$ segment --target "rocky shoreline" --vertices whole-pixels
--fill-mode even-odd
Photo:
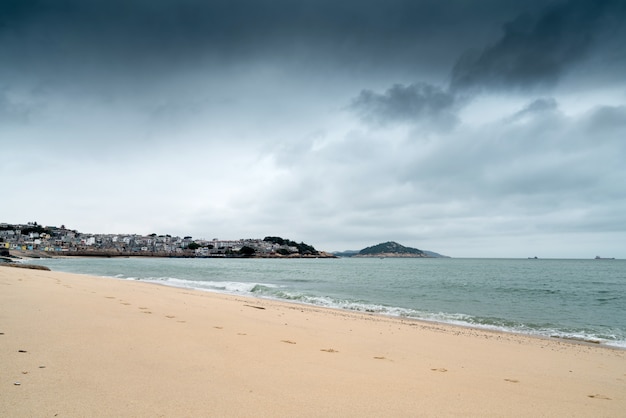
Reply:
[[[0,266],[12,267],[51,271],[48,267],[23,263],[18,263],[14,261],[18,260],[23,258],[10,253],[9,249],[0,249]]]
[[[0,262],[0,266],[7,267],[21,268],[37,270],[41,270],[50,271],[50,268],[49,268],[45,266],[29,264],[20,263],[8,262]]]

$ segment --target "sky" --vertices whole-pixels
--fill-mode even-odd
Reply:
[[[457,257],[626,258],[626,2],[619,0],[487,0],[471,2],[464,0],[1,0],[0,13],[0,222],[64,226],[84,232],[187,235],[207,239],[283,237],[327,251],[357,250],[387,241]]]

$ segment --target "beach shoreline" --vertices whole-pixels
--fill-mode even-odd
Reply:
[[[619,416],[626,408],[626,351],[618,348],[568,340],[539,337],[242,296],[235,296],[147,283],[65,273],[0,267],[0,376],[0,415],[7,416],[261,416],[542,416]]]
[[[272,304],[284,304],[286,309],[306,309],[312,312],[329,313],[340,316],[344,314],[362,319],[374,318],[381,320],[388,320],[410,326],[417,326],[426,328],[433,327],[444,327],[444,332],[457,333],[459,329],[486,333],[495,337],[505,335],[550,341],[555,341],[564,343],[626,352],[626,347],[614,345],[602,341],[555,335],[547,335],[519,332],[511,330],[486,327],[465,323],[454,323],[429,319],[394,315],[381,312],[366,312],[358,310],[345,309],[329,306],[323,306],[296,300],[287,300],[249,294],[237,294],[196,288],[182,287],[170,284],[151,281],[138,281],[146,284],[196,292],[207,293],[240,299],[249,299],[251,304],[260,303],[266,301]],[[107,276],[91,276],[106,279],[126,281],[130,279]]]

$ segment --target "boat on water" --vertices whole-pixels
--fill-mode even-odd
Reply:
[[[598,256],[596,256],[595,259],[598,260],[613,260],[616,258],[606,258]]]

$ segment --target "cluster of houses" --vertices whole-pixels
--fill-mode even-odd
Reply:
[[[262,257],[307,256],[316,256],[320,254],[302,254],[296,246],[259,239],[224,240],[214,239],[210,240],[198,239],[194,240],[191,236],[180,237],[168,235],[106,234],[90,234],[68,229],[63,225],[61,227],[41,226],[35,222],[24,225],[13,225],[0,222],[0,249],[19,251],[32,251],[52,255],[152,256],[195,257],[222,257],[241,255]]]

